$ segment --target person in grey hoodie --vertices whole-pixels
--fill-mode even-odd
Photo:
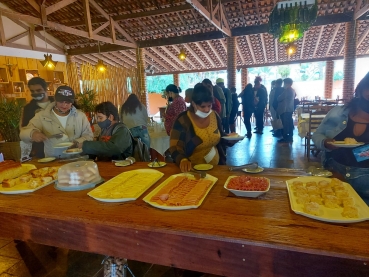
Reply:
[[[284,78],[284,89],[280,96],[277,98],[278,102],[277,113],[280,117],[282,121],[283,127],[283,138],[277,141],[280,143],[289,143],[293,141],[293,121],[292,116],[294,109],[294,102],[295,92],[292,87],[293,81],[291,78]]]

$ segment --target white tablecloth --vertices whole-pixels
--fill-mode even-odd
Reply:
[[[150,128],[149,127],[150,143],[150,147],[155,150],[160,154],[163,156],[164,156],[165,151],[169,149],[170,142],[170,138],[167,134],[165,130],[156,131],[156,132]]]
[[[298,133],[301,138],[304,138],[309,130],[309,120],[310,114],[308,113],[301,113],[299,117],[298,118]],[[313,115],[313,118],[323,118],[327,115],[323,114],[321,115]]]

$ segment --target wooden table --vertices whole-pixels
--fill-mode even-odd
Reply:
[[[303,175],[303,171],[282,169],[267,169],[261,175],[271,179],[271,190],[259,199],[236,198],[222,187],[228,175],[241,175],[246,173],[240,172],[229,172],[227,166],[218,166],[207,173],[220,178],[199,209],[181,211],[167,211],[154,208],[142,201],[142,197],[136,201],[125,203],[101,203],[87,196],[87,191],[71,192],[57,191],[52,185],[28,195],[0,195],[0,236],[83,251],[123,257],[135,260],[228,276],[338,276],[368,276],[369,247],[369,223],[343,224],[331,224],[310,219],[293,213],[290,208],[285,180]],[[148,167],[143,163],[138,163],[128,167],[116,167],[107,162],[98,164],[101,175],[107,180],[123,171]],[[175,165],[171,164],[159,170],[165,174],[161,181],[179,171]]]

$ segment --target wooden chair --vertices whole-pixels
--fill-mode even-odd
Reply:
[[[318,155],[320,151],[317,146],[312,143],[312,136],[313,134],[319,126],[327,113],[323,111],[313,112],[311,112],[310,110],[309,117],[308,131],[305,137],[305,149],[308,160],[309,162],[310,160],[310,154],[313,154],[314,158]]]
[[[311,108],[311,106],[316,105],[312,102],[310,101],[306,101],[306,100],[302,102],[302,113],[306,113],[310,112]]]

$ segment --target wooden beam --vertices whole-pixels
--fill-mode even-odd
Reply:
[[[124,65],[121,62],[116,59],[116,57],[111,57],[109,53],[101,53],[100,55],[106,59],[107,60],[113,63],[114,66],[118,66],[121,67]]]
[[[227,54],[228,51],[226,46],[225,43],[225,39],[219,39],[219,41],[221,44],[226,54]]]
[[[303,57],[303,53],[305,44],[305,39],[307,34],[306,34],[308,32],[304,32],[306,33],[303,36],[302,44],[301,44],[300,59],[304,58]]]
[[[29,35],[29,30],[26,30],[26,31],[11,38],[7,39],[7,42],[12,43],[28,35]]]
[[[268,62],[266,50],[264,38],[264,34],[262,32],[260,35],[262,46],[264,58],[265,63],[266,63]]]
[[[117,31],[123,35],[127,40],[134,44],[136,44],[132,37],[121,28],[118,23],[114,21],[114,19],[107,14],[95,1],[96,0],[89,0],[92,6],[98,11],[108,20],[110,20],[110,22],[112,22]]]
[[[94,65],[96,65],[96,62],[93,61],[81,55],[79,55],[75,56],[75,57],[87,63]]]
[[[65,7],[77,1],[78,0],[62,0],[52,5],[47,7],[46,10],[46,15],[48,15]]]
[[[187,57],[184,61],[180,61],[182,62],[186,62],[191,65],[192,68],[196,68],[196,65],[192,62],[188,56]],[[180,53],[180,51],[179,47],[175,46],[177,45],[172,45],[173,49],[179,53]]]
[[[354,20],[356,20],[363,15],[369,11],[369,4],[365,4],[361,9],[356,12],[355,12],[354,16]]]
[[[243,56],[243,55],[239,46],[238,40],[236,38],[236,49],[239,56],[241,60],[242,64],[243,65],[247,64],[245,62],[245,60]]]
[[[39,13],[41,13],[40,5],[34,0],[25,0]]]
[[[29,30],[29,36],[31,48],[34,50],[36,48],[35,35],[34,28],[31,27]]]
[[[318,37],[316,40],[315,48],[313,54],[313,58],[317,57],[316,56],[316,52],[318,48],[321,38],[324,28],[324,26],[321,26]]]
[[[202,61],[202,60],[197,54],[188,44],[184,44],[184,46],[191,54],[200,64],[203,68],[207,68],[206,64]]]
[[[151,48],[150,48],[153,52],[164,60],[171,66],[176,70],[180,70],[179,66],[178,66],[170,60],[164,55],[159,51],[155,48],[153,47]]]
[[[245,20],[245,18],[241,4],[241,1],[238,1],[238,3],[239,9],[242,14],[241,19],[242,17],[243,26],[245,27],[247,24]],[[275,7],[275,4],[274,5]]]
[[[86,30],[88,33],[90,39],[91,37],[91,40],[94,36],[94,33],[92,28],[91,19],[90,8],[89,4],[89,0],[83,0],[82,3],[83,1],[84,18],[85,20]]]
[[[116,39],[115,28],[114,22],[111,16],[110,18],[110,27],[111,37],[114,43],[116,42]]]
[[[169,71],[169,69],[167,65],[159,59],[153,55],[148,51],[145,51],[145,55],[152,60],[161,66],[165,70]]]
[[[223,65],[224,67],[225,64],[223,60],[221,58],[218,52],[213,46],[211,42],[212,41],[206,41],[206,42],[219,61],[221,65]]]
[[[279,58],[279,51],[278,42],[278,38],[276,38],[275,40],[274,38],[275,44],[275,54],[276,60],[274,61],[278,62]]]
[[[357,47],[358,48],[361,44],[367,37],[369,33],[369,27],[367,27],[365,31],[359,39],[356,45]]]
[[[255,54],[254,53],[251,42],[249,36],[246,36],[246,40],[251,54],[252,58],[254,64],[256,64]]]
[[[44,42],[46,38],[46,42],[46,43],[50,45],[55,48],[64,53],[64,51],[63,47],[60,46],[48,39],[47,40],[47,36],[45,39],[44,33],[38,32],[34,32],[34,35],[39,38],[43,40]]]
[[[118,58],[122,59],[123,65],[126,65],[130,67],[136,67],[136,62],[132,63],[130,59],[129,59],[124,55],[120,53],[122,52],[110,52],[111,55]]]
[[[46,9],[45,5],[41,5],[40,8],[41,14],[41,18],[42,26],[47,26],[47,18]]]
[[[161,47],[162,50],[178,64],[186,70],[188,70],[188,67],[182,62],[184,61],[179,60],[179,58],[171,52],[168,48],[164,46],[165,47]]]
[[[215,18],[211,18],[210,16],[210,12],[206,10],[198,0],[186,0],[186,2],[192,5],[194,9],[195,9],[204,17],[213,25],[222,32],[228,36],[231,36],[231,32],[230,29],[229,29],[224,26],[222,26],[222,23]]]
[[[1,14],[0,15],[0,45],[4,46],[6,43],[5,33],[4,30],[4,26]]]
[[[335,28],[334,32],[330,41],[327,49],[325,55],[326,56],[328,55],[333,44],[335,40],[337,34],[340,28],[341,24],[337,24]],[[356,45],[359,46],[359,45],[360,44]],[[368,30],[369,32],[369,27]]]
[[[231,29],[228,22],[227,14],[224,13],[224,9],[222,4],[218,5],[220,6],[220,14],[221,18],[220,23],[223,24],[224,24],[224,25],[227,30],[231,30]]]
[[[42,52],[46,52],[53,54],[60,54],[64,55],[65,53],[61,51],[52,49],[48,49],[39,47],[37,47],[34,49],[29,45],[24,45],[13,43],[8,43],[8,41],[5,45],[5,46],[20,49],[33,50]]]
[[[202,46],[200,42],[196,42],[195,45],[199,48],[202,53],[207,59],[212,66],[214,67],[216,66],[214,62]]]
[[[93,34],[97,34],[108,26],[110,25],[110,21],[108,21],[106,22],[99,27],[94,30],[93,33]]]

